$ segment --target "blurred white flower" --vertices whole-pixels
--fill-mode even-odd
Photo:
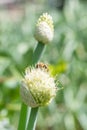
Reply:
[[[53,21],[51,16],[49,14],[45,13],[42,14],[44,15],[41,15],[37,22],[37,24],[35,30],[35,36],[36,40],[44,44],[46,44],[52,41],[54,33]]]
[[[40,68],[29,68],[27,69],[26,70],[25,75],[23,80],[22,82],[22,86],[20,88],[20,92],[22,99],[26,105],[28,105],[32,107],[43,106],[49,104],[54,97],[55,97],[57,89],[56,88],[54,78],[50,76],[49,72],[48,72],[43,68],[44,69]]]
[[[15,128],[13,126],[12,127],[8,118],[3,118],[0,122],[0,130],[15,130]]]

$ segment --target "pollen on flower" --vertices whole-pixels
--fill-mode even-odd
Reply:
[[[42,22],[46,22],[50,27],[52,30],[53,32],[54,30],[53,21],[51,16],[47,13],[43,13],[43,15],[41,15],[37,22],[37,26]]]
[[[47,13],[43,13],[43,15],[41,15],[37,22],[35,30],[35,36],[36,40],[45,44],[51,42],[53,38],[54,33],[54,29],[52,17]]]
[[[25,103],[26,104],[32,107],[43,106],[49,104],[54,97],[55,97],[57,89],[56,91],[55,81],[54,83],[54,78],[50,76],[50,74],[46,71],[43,70],[45,69],[35,68],[29,68],[25,71],[25,75],[23,80],[22,83],[23,84],[20,89],[20,92],[22,99]],[[26,92],[25,90],[26,88]]]

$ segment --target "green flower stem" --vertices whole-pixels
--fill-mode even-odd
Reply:
[[[37,47],[35,49],[33,54],[32,65],[34,65],[38,62],[40,58],[43,53],[45,45],[42,43],[38,43]]]
[[[23,103],[22,104],[21,109],[19,122],[18,129],[19,130],[25,130],[26,126],[27,114],[27,109],[28,109],[26,105]],[[32,62],[32,65],[35,65],[39,60],[43,52],[45,45],[42,43],[38,43],[38,44],[35,50],[34,50]],[[30,123],[31,121],[33,126],[36,118],[36,116],[38,114],[35,114],[35,116],[33,116],[34,110],[35,112],[36,113],[38,113],[36,111],[36,108],[32,108],[30,115],[31,115],[29,121]],[[29,124],[29,123],[28,122],[28,124]],[[29,126],[30,128],[30,125]],[[29,130],[30,130],[30,129],[29,128]]]
[[[28,123],[27,130],[35,130],[36,121],[38,109],[38,107],[34,108],[31,108],[30,116],[29,119]],[[45,44],[39,43],[38,44],[33,54],[32,66],[33,65],[35,65],[39,60],[43,52],[45,46],[43,45]]]
[[[27,127],[27,130],[35,130],[36,120],[38,111],[38,107],[34,108],[31,108],[30,118],[29,119]]]
[[[21,108],[19,123],[18,128],[18,130],[25,130],[26,126],[27,113],[27,107],[23,102]]]

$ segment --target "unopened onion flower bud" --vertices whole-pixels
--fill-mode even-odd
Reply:
[[[42,43],[45,44],[46,44],[52,41],[54,34],[54,29],[52,17],[48,14],[47,13],[43,13],[43,15],[41,15],[37,22],[35,30],[35,37],[37,41]]]
[[[55,97],[57,89],[56,90],[55,82],[54,78],[50,76],[50,75],[47,69],[45,69],[45,66],[43,67],[39,65],[38,65],[35,67],[26,69],[24,79],[22,80],[22,84],[20,88],[20,92],[21,96],[22,99],[25,104],[30,106],[32,107],[36,107],[43,106],[49,104],[54,97]]]

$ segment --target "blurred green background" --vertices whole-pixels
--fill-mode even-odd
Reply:
[[[38,18],[43,12],[47,12],[51,14],[53,18],[54,22],[55,32],[54,39],[51,44],[47,45],[45,52],[41,59],[42,62],[48,63],[51,71],[54,76],[58,73],[58,78],[65,89],[58,91],[56,98],[52,102],[49,106],[41,108],[39,111],[36,130],[87,130],[87,0],[31,0],[33,1],[27,0],[25,1],[21,0],[17,1],[17,0],[13,1],[9,0],[0,0],[0,59],[0,130],[16,130],[18,123],[21,104],[20,93],[19,95],[20,82],[22,78],[25,68],[31,63],[33,51],[38,42],[33,38],[35,24]]]

